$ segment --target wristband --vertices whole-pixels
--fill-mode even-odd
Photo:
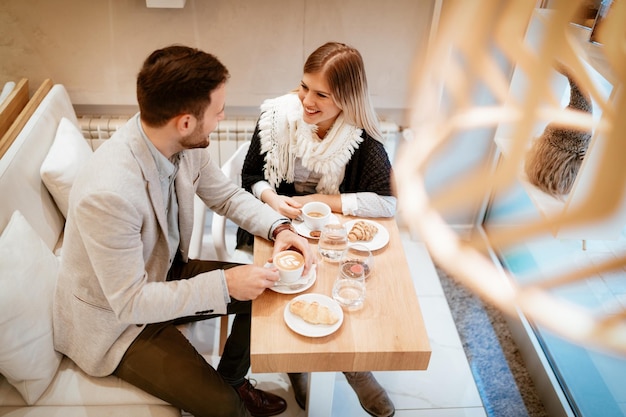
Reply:
[[[273,230],[272,235],[272,240],[276,241],[275,240],[279,233],[285,230],[289,230],[293,232],[295,232],[294,228],[293,227],[290,222],[286,222],[279,225]]]

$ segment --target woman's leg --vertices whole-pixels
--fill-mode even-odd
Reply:
[[[384,388],[380,385],[371,372],[344,372],[346,379],[355,392],[363,409],[371,415],[377,417],[389,417],[395,415],[395,408],[392,401],[388,396]]]

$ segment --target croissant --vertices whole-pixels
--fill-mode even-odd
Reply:
[[[350,230],[348,234],[348,238],[351,242],[360,241],[371,241],[374,237],[378,231],[378,228],[373,224],[363,221],[357,221]]]
[[[309,302],[301,300],[297,300],[290,303],[290,311],[294,314],[298,315],[306,321],[312,324],[324,324],[331,325],[336,323],[339,319],[328,307],[321,305],[317,301]]]

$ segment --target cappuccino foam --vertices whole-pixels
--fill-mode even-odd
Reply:
[[[282,269],[289,270],[295,270],[301,267],[304,263],[304,259],[301,254],[296,252],[290,251],[278,254],[274,260],[274,264],[278,267]]]

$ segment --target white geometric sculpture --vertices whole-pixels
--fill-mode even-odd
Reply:
[[[513,316],[519,307],[530,320],[576,342],[626,354],[626,310],[608,315],[601,310],[589,310],[554,296],[549,289],[587,278],[603,271],[619,270],[626,274],[626,255],[582,270],[555,273],[550,279],[524,286],[501,277],[503,273],[485,253],[483,240],[463,240],[445,221],[443,215],[458,207],[477,204],[494,190],[505,190],[515,181],[523,181],[522,167],[525,153],[539,126],[552,122],[593,130],[594,136],[572,191],[564,203],[514,228],[487,230],[486,237],[491,247],[504,248],[550,233],[556,236],[577,236],[581,239],[595,231],[620,232],[626,220],[626,171],[626,96],[623,92],[626,70],[626,1],[616,0],[599,33],[602,46],[581,43],[572,35],[577,29],[570,24],[583,0],[558,0],[555,10],[541,11],[546,27],[535,47],[527,44],[526,29],[534,11],[534,2],[526,0],[455,1],[442,17],[440,26],[428,50],[426,59],[417,66],[411,106],[410,128],[414,138],[402,144],[394,170],[397,183],[400,209],[409,228],[422,237],[436,263],[486,301]],[[428,165],[455,136],[476,128],[508,128],[507,157],[501,159],[496,177],[483,166],[474,166],[453,183],[429,194],[426,189],[424,178]],[[553,65],[555,58],[576,73],[582,88],[589,93],[603,115],[598,119],[564,110],[560,97],[555,97],[550,87],[555,73]],[[502,71],[495,58],[494,49],[522,74],[528,84],[522,96],[511,94],[509,75]],[[603,94],[589,73],[588,60],[604,59],[605,76],[614,86],[609,98]],[[473,101],[473,88],[479,81],[495,99],[496,104],[482,105]]]

